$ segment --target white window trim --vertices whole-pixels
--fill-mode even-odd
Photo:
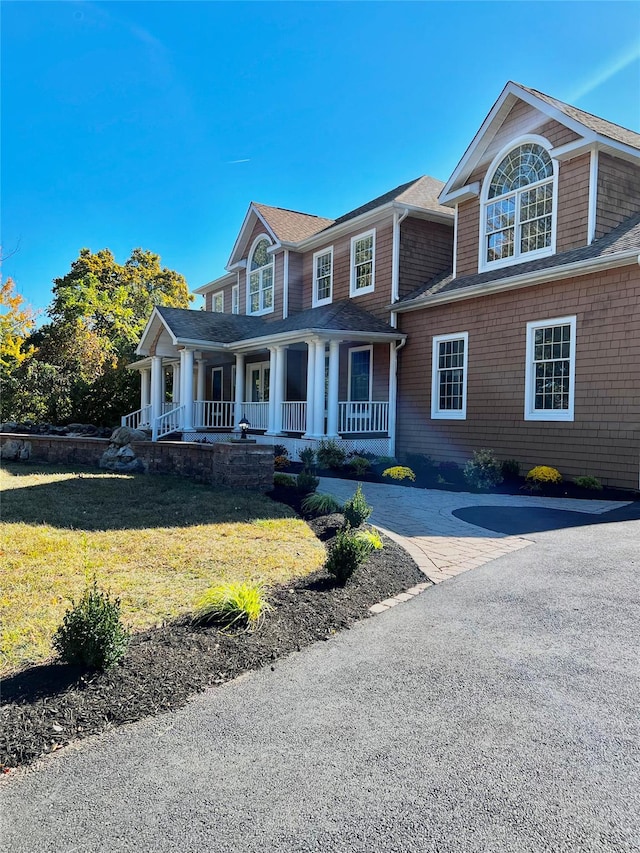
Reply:
[[[375,287],[375,267],[376,245],[376,228],[370,230],[357,235],[351,238],[350,251],[350,297],[353,298],[368,293],[373,292]],[[370,236],[372,237],[372,264],[371,285],[365,288],[355,289],[355,243]]]
[[[312,307],[317,307],[331,303],[333,294],[333,275],[334,253],[334,246],[329,246],[313,254],[312,297]],[[330,253],[331,258],[330,267],[330,288],[329,296],[323,299],[317,299],[317,258]]]
[[[433,336],[432,347],[432,373],[431,396],[431,419],[466,420],[467,400],[468,341],[468,331]],[[438,367],[439,353],[439,344],[447,341],[464,339],[463,383],[462,394],[462,408],[458,410],[439,410],[439,371]]]
[[[215,402],[220,402],[224,401],[224,371],[223,367],[212,367],[211,370],[211,400]],[[214,377],[217,372],[220,372],[220,377],[221,401],[214,401],[213,398],[214,381]]]
[[[347,397],[349,402],[372,402],[373,392],[373,345],[364,345],[366,346],[352,347],[348,349],[348,374]],[[370,352],[369,367],[369,399],[361,401],[352,401],[351,396],[352,355],[355,352],[365,351],[366,350]]]
[[[224,290],[220,290],[212,293],[211,300],[211,311],[214,313],[224,313]],[[216,311],[214,307],[215,301],[217,297],[221,297],[222,306],[220,311]]]
[[[273,293],[272,306],[269,308],[263,308],[257,311],[251,311],[250,286],[250,277],[252,273],[259,272],[267,268],[267,264],[257,270],[250,270],[250,262],[256,247],[261,240],[267,240],[270,247],[274,247],[272,241],[266,233],[262,233],[254,239],[247,257],[247,264],[245,272],[246,276],[246,315],[255,316],[261,316],[275,312],[275,279],[276,275],[275,262],[275,256],[271,254],[271,265],[273,272]],[[262,289],[258,292],[262,294]],[[262,282],[262,276],[260,278]]]
[[[499,164],[507,155],[511,151],[524,144],[533,143],[544,147],[549,154],[553,147],[547,139],[541,136],[530,134],[514,139],[495,156],[485,175],[480,196],[479,246],[478,265],[479,272],[515,265],[539,258],[556,254],[558,186],[558,161],[551,157],[553,169],[552,188],[552,200],[551,243],[549,247],[521,254],[517,253],[510,257],[487,262],[486,255],[486,235],[485,230],[487,205],[499,199],[489,199],[488,194],[493,176]],[[517,234],[514,234],[514,251],[517,245]],[[537,182],[530,187],[534,187],[541,183],[545,183],[548,179],[543,182]]]
[[[574,422],[575,374],[576,336],[576,315],[567,317],[555,318],[528,322],[526,328],[525,400],[524,409],[524,420],[528,421],[569,422]],[[569,393],[568,408],[556,410],[538,410],[534,408],[535,398],[534,343],[534,333],[536,329],[559,325],[570,325],[571,330],[570,353]]]
[[[239,296],[240,296],[239,289],[239,284],[235,284],[237,285],[233,285],[231,293],[231,302],[232,314],[239,314],[240,303]]]

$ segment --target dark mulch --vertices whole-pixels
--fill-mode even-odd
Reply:
[[[222,684],[244,672],[269,665],[281,657],[320,640],[324,640],[368,615],[371,605],[426,579],[402,547],[385,538],[383,551],[375,552],[343,589],[335,586],[331,577],[320,571],[271,590],[269,598],[274,609],[256,633],[231,636],[211,627],[195,627],[185,619],[134,635],[124,660],[107,673],[88,673],[56,662],[33,667],[7,678],[2,685],[0,716],[0,766],[11,767],[27,764],[77,739],[184,705],[190,696],[210,686]],[[339,514],[308,522],[318,537],[329,545],[343,519]]]

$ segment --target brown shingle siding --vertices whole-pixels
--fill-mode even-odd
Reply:
[[[408,217],[400,224],[399,285],[399,295],[402,297],[440,272],[452,269],[453,227],[412,217]]]
[[[611,156],[607,154],[600,152],[598,156],[598,186],[597,190],[596,237],[602,236],[614,228],[628,217],[640,211],[640,166]]]
[[[559,166],[558,185],[557,214],[556,251],[561,252],[587,245],[588,235],[589,180],[590,170],[590,154],[586,154],[568,161],[562,162]]]

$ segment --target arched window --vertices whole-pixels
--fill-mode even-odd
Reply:
[[[485,183],[483,247],[481,253],[483,265],[520,259],[529,259],[533,252],[537,255],[549,254],[552,250],[554,182],[554,168],[552,160],[546,148],[536,141],[527,141],[508,152],[488,174]]]
[[[267,253],[271,243],[265,238],[260,238],[255,244],[250,254],[248,262],[248,297],[247,302],[249,314],[262,313],[267,313],[273,310],[273,285],[274,281],[273,256]]]

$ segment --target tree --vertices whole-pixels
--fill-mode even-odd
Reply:
[[[11,370],[24,361],[30,354],[29,348],[24,348],[25,342],[35,325],[35,313],[25,302],[23,297],[17,293],[13,279],[8,277],[0,289],[0,366],[4,369]]]

